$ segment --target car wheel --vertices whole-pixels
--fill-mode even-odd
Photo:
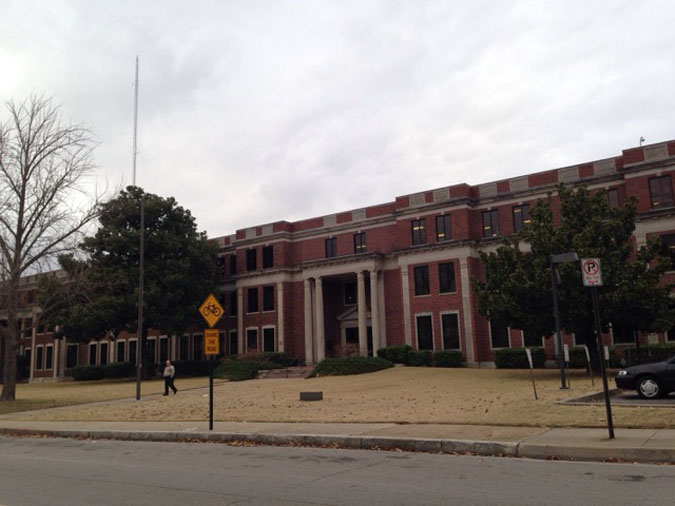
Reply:
[[[645,376],[639,379],[637,387],[637,392],[639,396],[645,399],[653,399],[660,398],[663,394],[663,388],[657,378],[650,376]]]

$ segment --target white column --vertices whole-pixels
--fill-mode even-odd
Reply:
[[[304,279],[304,309],[305,337],[305,363],[308,365],[314,363],[313,344],[313,330],[312,326],[313,322],[312,314],[311,279]]]
[[[475,347],[472,320],[472,312],[470,292],[470,277],[468,269],[468,258],[462,258],[460,261],[460,270],[462,293],[462,304],[464,320],[464,336],[466,347],[466,360],[470,363],[475,362],[474,347]]]
[[[35,360],[36,346],[36,337],[37,331],[35,323],[36,317],[37,316],[33,315],[33,328],[31,334],[31,355],[30,366],[29,379],[29,383],[32,383],[34,379]]]
[[[244,326],[243,293],[243,288],[239,287],[237,290],[237,327],[238,355],[242,355],[245,353],[244,346]]]
[[[362,270],[357,273],[357,300],[358,322],[359,344],[359,354],[362,356],[367,356],[368,352],[367,345],[367,316],[364,274]]]
[[[373,350],[374,357],[377,355],[377,350],[381,347],[380,342],[380,332],[379,309],[379,294],[378,271],[374,270],[370,270],[370,284],[371,306],[371,324],[372,328]]]
[[[316,319],[316,357],[317,363],[325,358],[325,337],[324,314],[324,305],[322,283],[322,278],[318,276],[315,280]]]
[[[60,358],[60,352],[59,354],[61,339],[53,339],[54,346],[53,349],[54,349],[53,354],[52,361],[53,375],[53,379],[56,380],[59,366]]]
[[[65,335],[64,336],[60,341],[61,341],[61,370],[60,377],[65,378],[66,363],[67,357],[67,339]]]
[[[380,332],[380,346],[385,347],[388,345],[386,337],[387,336],[386,319],[386,314],[385,295],[384,272],[381,272],[381,275],[378,276],[378,296],[379,300]]]
[[[283,353],[284,351],[284,321],[283,298],[283,283],[279,282],[277,286],[277,348],[278,352]]]
[[[408,274],[408,264],[401,265],[402,285],[403,311],[404,335],[406,344],[412,346],[411,326],[410,309],[409,275]]]

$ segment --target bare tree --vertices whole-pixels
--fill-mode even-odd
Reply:
[[[93,175],[92,155],[94,144],[91,134],[87,129],[77,125],[62,125],[59,110],[48,98],[32,97],[20,103],[7,102],[9,117],[0,127],[0,302],[4,309],[6,324],[0,324],[0,336],[4,350],[2,401],[14,400],[16,384],[16,359],[19,343],[19,323],[24,303],[20,296],[22,277],[53,265],[57,255],[71,251],[79,241],[84,230],[97,216],[101,196],[96,192],[92,195],[86,188],[87,179]]]

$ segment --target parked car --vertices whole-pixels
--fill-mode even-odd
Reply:
[[[615,380],[617,387],[623,389],[632,389],[636,390],[639,396],[646,399],[653,399],[662,397],[675,390],[675,357],[671,357],[663,361],[633,366],[622,369],[616,375]]]

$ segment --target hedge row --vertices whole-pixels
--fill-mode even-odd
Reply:
[[[231,381],[241,381],[255,378],[259,370],[263,370],[276,369],[298,365],[298,360],[287,357],[284,353],[270,352],[266,352],[242,356],[237,358],[231,358],[226,360],[216,367],[214,371],[214,376],[220,378],[228,379]]]
[[[657,344],[642,345],[638,348],[634,346],[623,349],[623,361],[627,366],[660,361],[665,360],[675,354],[675,343],[659,343]]]
[[[394,364],[390,361],[379,357],[350,356],[341,358],[327,358],[318,363],[308,377],[323,376],[331,376],[359,374],[373,372],[393,367]]]
[[[414,350],[408,345],[398,345],[379,349],[377,352],[378,357],[393,362],[417,367],[424,366],[447,367],[461,367],[462,363],[462,356],[460,351],[456,350],[443,350],[433,352],[429,350]]]
[[[529,368],[529,364],[526,353],[525,348],[506,348],[494,350],[494,361],[496,368],[507,369],[520,369]],[[532,355],[533,367],[538,368],[543,368],[546,360],[545,352],[543,347],[533,347],[529,348]]]
[[[85,366],[77,366],[71,369],[71,373],[75,381],[86,381],[104,379],[125,378],[133,376],[135,372],[135,365],[130,362],[120,362],[103,365]]]
[[[16,380],[20,381],[26,379],[28,379],[30,374],[29,370],[30,366],[30,362],[28,357],[24,355],[16,355],[16,361],[17,365]],[[4,361],[0,360],[0,382],[2,381],[3,367]]]

